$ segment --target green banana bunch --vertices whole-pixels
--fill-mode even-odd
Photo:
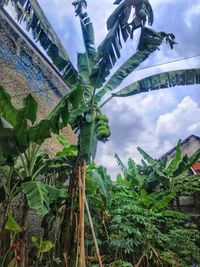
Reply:
[[[108,121],[109,121],[107,117],[103,115],[99,114],[98,114],[95,119],[96,126],[96,130],[97,138],[99,141],[103,141],[104,142],[108,141],[108,138],[110,135],[111,134],[109,124],[108,126]]]

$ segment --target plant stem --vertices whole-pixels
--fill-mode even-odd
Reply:
[[[11,249],[10,247],[6,252],[3,258],[1,265],[1,267],[5,267],[5,265],[4,264],[7,257]]]
[[[86,197],[85,198],[85,204],[87,212],[90,225],[92,234],[95,247],[99,263],[99,266],[102,267],[103,267],[100,254],[98,245],[95,233],[93,224],[91,215],[90,211]]]
[[[27,201],[25,198],[24,208],[23,206],[22,223],[22,228],[23,230],[21,239],[22,243],[21,254],[21,267],[27,267],[28,265],[28,257],[27,248],[28,234],[27,234],[29,219],[29,208],[28,206]]]
[[[81,164],[80,168],[81,171],[79,177],[79,193],[80,217],[79,225],[80,235],[80,252],[79,267],[85,267],[85,245],[84,247],[85,235],[84,223],[85,207],[84,203],[85,197],[85,181],[86,167],[86,163],[84,159],[82,157],[81,159]]]
[[[107,104],[107,103],[113,98],[115,97],[112,95],[100,105],[100,109],[101,108]]]

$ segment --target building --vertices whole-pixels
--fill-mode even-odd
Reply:
[[[192,196],[181,196],[179,197],[178,206],[179,204],[181,210],[183,210],[187,212],[193,212],[193,213],[198,215],[199,217],[200,201],[200,193],[196,193]],[[199,137],[195,135],[191,135],[181,142],[181,146],[182,154],[190,156],[195,153],[199,148],[200,150],[200,137]],[[192,166],[188,171],[188,175],[199,174],[200,174],[200,158],[199,161],[195,162]],[[173,158],[176,152],[176,146],[170,150],[160,157],[159,160],[160,160],[167,156],[169,162]],[[199,179],[199,186],[200,184],[200,177]]]
[[[200,137],[199,137],[195,135],[190,135],[190,136],[183,140],[181,144],[181,148],[183,155],[187,155],[190,156],[194,153],[199,149],[200,149]],[[160,157],[159,159],[161,159],[167,156],[168,160],[170,161],[174,156],[176,152],[176,146],[174,147]]]

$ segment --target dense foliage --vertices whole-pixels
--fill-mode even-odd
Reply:
[[[187,187],[194,190],[187,191],[187,195],[191,195],[199,190],[199,175],[188,176],[187,171],[182,176],[182,180],[179,180],[178,190],[172,190],[168,187],[160,186],[155,191],[155,184],[152,184],[152,177],[158,184],[162,184],[162,180],[152,174],[155,168],[155,162],[163,167],[163,162],[154,160],[142,150],[139,149],[148,160],[152,159],[151,163],[148,163],[143,160],[143,165],[137,165],[131,158],[127,167],[123,164],[124,175],[118,175],[116,182],[111,182],[103,167],[96,167],[91,165],[88,170],[89,172],[87,179],[89,180],[88,185],[87,194],[91,202],[92,211],[99,241],[100,249],[105,257],[106,266],[176,266],[192,266],[193,263],[200,263],[199,255],[200,251],[199,243],[200,237],[200,233],[196,226],[189,215],[177,211],[176,200],[178,193],[185,194],[185,181],[188,181]],[[170,169],[176,160],[177,167],[181,162],[181,157],[177,163],[177,155],[180,154],[180,141],[177,147],[176,155],[171,163],[165,165]],[[195,157],[199,152],[198,150],[193,156]],[[170,175],[165,177],[170,180]],[[91,190],[95,193],[94,197]],[[101,172],[101,177],[98,176]]]
[[[193,263],[200,263],[199,255],[200,251],[199,245],[200,233],[196,226],[188,215],[179,212],[175,210],[174,202],[177,193],[176,190],[172,191],[167,188],[161,187],[157,192],[151,181],[149,173],[155,169],[153,163],[144,166],[136,165],[132,159],[129,159],[129,163],[123,175],[117,176],[117,181],[113,182],[103,166],[98,167],[93,163],[88,166],[87,170],[86,189],[86,193],[89,205],[98,243],[104,264],[111,267],[132,266],[178,266],[189,267]],[[43,215],[43,222],[44,232],[43,236],[32,236],[32,247],[36,247],[33,266],[53,266],[53,262],[56,267],[60,261],[55,252],[58,239],[44,240],[51,236],[50,231],[52,225],[59,227],[56,231],[58,234],[60,225],[58,223],[62,216],[62,206],[56,201],[57,197],[66,197],[63,190],[62,195],[58,195],[59,189],[66,179],[63,180],[62,176],[70,173],[70,158],[73,159],[75,149],[62,137],[57,137],[65,147],[54,159],[49,159],[46,154],[42,161],[48,168],[41,169],[38,173],[45,175],[47,179],[44,185],[41,180],[34,183],[21,181],[18,190],[19,194],[22,190],[27,196],[29,206]],[[15,220],[11,212],[13,200],[11,198],[7,207],[8,216],[5,222],[5,228],[4,233],[10,233],[10,248],[2,259],[2,263],[14,253],[17,257],[10,260],[20,260],[20,235],[22,232],[22,228]],[[97,266],[97,258],[87,214],[86,215],[86,238],[85,242],[87,266]],[[198,175],[198,179],[188,179],[188,186],[195,192],[200,188],[194,187],[199,179]],[[20,160],[17,165],[12,166],[14,173],[16,168],[20,173],[24,171],[24,167],[18,168]],[[51,260],[44,255],[54,248],[51,254]],[[7,204],[6,199],[0,201],[3,209]],[[28,189],[31,185],[34,189],[29,191],[24,190],[26,183]],[[44,202],[50,209],[47,214],[44,208]],[[5,171],[8,165],[2,165],[1,170]],[[46,196],[46,188],[52,188]],[[184,189],[184,180],[179,185]],[[50,179],[55,185],[49,185]],[[185,172],[185,179],[189,176]],[[3,189],[7,189],[5,183]],[[147,192],[144,188],[149,188]],[[180,150],[178,145],[177,152]],[[197,178],[194,174],[193,178]],[[9,188],[13,190],[13,186]],[[38,189],[38,193],[34,190]],[[145,174],[145,167],[147,174]]]

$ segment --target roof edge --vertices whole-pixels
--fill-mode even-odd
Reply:
[[[176,150],[177,145],[175,146],[164,154],[157,159],[159,160],[163,159],[163,158],[171,153]],[[182,145],[188,141],[189,139],[193,137],[199,140],[200,142],[200,137],[196,135],[193,134],[189,136],[182,141],[181,144]]]

